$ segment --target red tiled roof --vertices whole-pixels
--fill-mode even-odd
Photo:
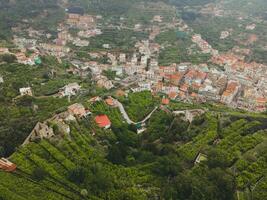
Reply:
[[[207,77],[207,73],[202,72],[198,72],[196,76],[196,78],[203,79],[205,79]]]
[[[179,97],[181,98],[185,98],[186,97],[185,92],[181,91],[180,90]]]
[[[177,81],[178,82],[183,78],[183,74],[179,73],[174,73],[176,74],[172,74],[170,77],[171,80],[173,81]]]
[[[94,102],[100,100],[100,97],[98,96],[96,96],[94,97],[90,99],[89,98],[89,102]]]
[[[170,102],[171,101],[167,98],[163,98],[162,101],[163,106],[164,105],[168,105]]]
[[[111,121],[109,119],[107,115],[99,115],[95,117],[95,120],[99,127],[104,128],[111,125]]]
[[[224,96],[230,96],[231,94],[235,92],[236,88],[238,87],[238,83],[236,82],[231,82],[229,83],[228,83],[227,87],[223,94],[221,95]]]
[[[5,171],[10,172],[15,171],[17,166],[6,159],[2,158],[0,160],[0,169],[4,170]]]
[[[260,104],[264,104],[267,103],[267,98],[261,97],[260,97],[256,99],[256,102]]]
[[[187,84],[183,84],[180,88],[181,91],[186,92],[188,90],[189,86]]]
[[[198,72],[192,69],[190,70],[189,70],[187,74],[185,76],[186,78],[190,78],[191,79],[195,77],[197,73]]]
[[[194,89],[199,90],[201,86],[200,84],[194,83],[192,85],[193,90]]]
[[[117,96],[125,96],[127,94],[122,90],[117,90],[116,93]]]
[[[170,92],[168,95],[170,99],[175,99],[176,98],[178,94],[175,92]]]
[[[106,104],[110,106],[114,106],[114,102],[113,99],[109,98],[105,100]]]
[[[193,97],[197,97],[198,95],[198,94],[193,92],[193,94],[192,92],[190,96]]]

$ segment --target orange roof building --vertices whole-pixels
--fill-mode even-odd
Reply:
[[[126,96],[126,93],[122,90],[117,90],[116,92],[116,96],[123,97],[121,96]]]
[[[259,97],[256,99],[256,103],[259,104],[265,105],[267,102],[267,98],[261,97]]]
[[[115,104],[115,103],[113,99],[109,97],[110,98],[108,98],[105,100],[106,104],[110,106],[114,106]]]
[[[189,88],[189,85],[188,84],[184,84],[180,87],[180,91],[187,92]]]
[[[198,94],[194,92],[192,92],[190,96],[193,98],[197,98],[198,96]]]
[[[226,89],[223,93],[221,97],[221,102],[227,104],[231,104],[231,103],[238,92],[239,90],[239,84],[237,82],[233,81],[229,81]]]
[[[89,113],[90,115],[90,111],[86,110],[84,106],[82,104],[76,103],[68,107],[68,111],[69,113],[78,117],[84,117],[88,115]]]
[[[1,169],[8,172],[12,172],[16,170],[17,166],[13,163],[4,158],[1,158],[0,161],[0,169]]]
[[[183,77],[183,74],[181,73],[176,73],[171,75],[170,76],[170,80],[172,84],[178,86],[180,83]]]
[[[170,101],[168,98],[163,98],[162,100],[162,104],[165,105],[169,105]]]
[[[100,128],[104,128],[106,129],[110,128],[111,124],[111,122],[107,115],[99,115],[95,117],[95,121]]]
[[[179,94],[179,98],[181,99],[185,99],[186,97],[186,93],[184,91],[180,91]]]
[[[179,93],[174,92],[170,92],[168,95],[169,98],[173,100],[177,98],[178,94]]]
[[[90,99],[89,98],[89,102],[94,103],[98,101],[101,101],[101,98],[98,96],[96,96],[94,97]]]

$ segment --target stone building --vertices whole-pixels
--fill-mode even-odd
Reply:
[[[41,140],[46,138],[50,138],[54,136],[54,134],[53,129],[48,126],[47,123],[44,123],[38,122],[30,134],[23,143],[22,145],[25,145],[36,140]]]

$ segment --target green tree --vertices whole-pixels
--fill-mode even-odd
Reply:
[[[4,55],[0,55],[0,61],[8,63],[13,63],[17,60],[15,55],[9,54],[2,54]]]
[[[32,175],[35,180],[40,181],[44,179],[45,179],[45,178],[48,174],[45,170],[39,167],[37,169],[36,167],[33,171]]]
[[[77,184],[81,184],[84,183],[84,182],[86,178],[86,170],[82,167],[77,167],[73,169],[68,172],[68,179],[73,182]]]

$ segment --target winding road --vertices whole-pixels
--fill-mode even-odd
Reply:
[[[144,123],[148,120],[149,120],[152,115],[158,108],[158,106],[155,107],[143,120],[139,122],[135,122],[130,119],[124,107],[121,102],[120,102],[116,99],[112,98],[115,104],[119,109],[123,117],[129,125],[130,124],[135,124]]]

